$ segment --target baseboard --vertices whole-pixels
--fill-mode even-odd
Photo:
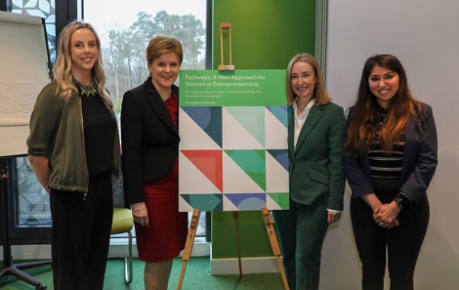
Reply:
[[[11,247],[11,254],[14,260],[44,260],[51,259],[51,245],[17,245]],[[127,239],[124,241],[112,242],[109,249],[109,255],[126,255],[128,252],[127,245],[128,247]],[[210,243],[206,242],[194,242],[193,248],[191,256],[210,256]],[[137,247],[134,243],[132,248],[133,252],[133,257],[137,258],[138,256]],[[3,251],[0,255],[0,259],[3,260]]]
[[[241,265],[242,273],[248,274],[251,273],[275,273],[280,271],[277,266],[277,262],[275,257],[256,257],[254,258],[241,258]],[[210,265],[211,275],[222,275],[239,274],[239,264],[237,258],[223,259],[215,259],[211,258]]]
[[[51,245],[17,245],[12,247],[11,251],[14,260],[46,260],[51,258]],[[242,258],[241,263],[242,273],[275,273],[280,271],[277,267],[277,262],[275,257],[257,257],[253,258]],[[210,257],[210,269],[212,275],[216,275],[239,274],[239,266],[237,258],[221,259],[214,259]],[[191,256],[210,256],[210,242],[195,242]],[[127,243],[123,242],[119,242],[110,244],[109,255],[127,255]],[[133,256],[138,257],[137,246],[134,243],[133,248]],[[3,252],[0,256],[3,261]]]
[[[41,245],[19,245],[11,246],[11,254],[14,260],[46,260],[51,259],[51,246],[47,244]],[[0,256],[3,261],[3,252]]]

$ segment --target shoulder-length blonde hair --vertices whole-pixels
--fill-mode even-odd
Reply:
[[[76,20],[67,25],[61,32],[59,42],[59,50],[56,62],[53,69],[54,77],[58,84],[61,91],[62,91],[61,96],[66,100],[70,99],[71,95],[78,92],[78,90],[74,83],[74,78],[72,74],[71,47],[71,37],[75,31],[85,28],[90,30],[95,34],[98,53],[98,58],[92,70],[92,78],[96,81],[98,88],[98,92],[100,96],[109,107],[113,108],[112,103],[105,89],[105,82],[106,82],[103,64],[100,39],[93,26],[88,23]]]
[[[316,80],[316,82],[312,97],[318,105],[328,104],[331,100],[331,99],[327,91],[326,91],[321,71],[319,66],[315,58],[311,55],[307,53],[298,53],[291,59],[287,67],[286,86],[287,100],[289,105],[293,104],[295,97],[292,87],[290,77],[291,79],[291,72],[294,64],[298,62],[303,62],[308,63],[312,67]]]

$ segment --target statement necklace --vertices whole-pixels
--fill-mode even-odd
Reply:
[[[87,85],[85,85],[76,80],[76,84],[77,84],[80,90],[81,96],[85,96],[89,98],[89,97],[94,96],[97,94],[97,91],[95,83],[93,82]]]

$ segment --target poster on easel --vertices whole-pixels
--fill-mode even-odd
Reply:
[[[240,70],[228,71],[206,70],[185,70],[180,72],[179,129],[181,140],[179,147],[179,211],[187,212],[197,208],[203,211],[233,211],[260,210],[264,207],[270,210],[289,209],[288,181],[287,104],[285,89],[286,70]]]

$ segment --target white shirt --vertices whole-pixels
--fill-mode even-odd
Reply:
[[[308,104],[303,110],[303,111],[298,114],[297,109],[296,101],[293,102],[294,116],[294,122],[295,126],[294,135],[294,149],[296,149],[296,147],[299,135],[304,124],[307,118],[312,107],[315,103],[315,99],[312,99]]]

